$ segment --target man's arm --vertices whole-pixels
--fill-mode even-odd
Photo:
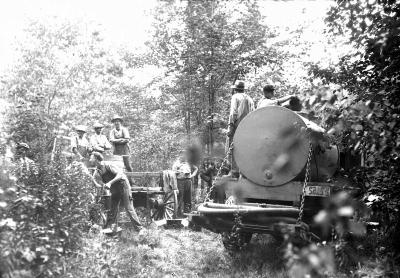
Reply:
[[[255,110],[255,107],[253,99],[249,96],[248,95],[249,103],[249,112],[251,112]]]
[[[93,182],[96,188],[101,188],[103,187],[103,183],[101,179],[101,177],[97,170],[96,170],[91,177],[92,178],[92,182]]]
[[[81,156],[77,149],[77,147],[72,147],[72,152],[76,155]]]
[[[122,130],[123,138],[120,139],[122,143],[128,143],[130,140],[130,136],[129,132],[127,128],[123,127]]]
[[[191,173],[190,178],[192,178],[196,176],[198,172],[198,167],[193,165],[194,169],[195,170]]]
[[[261,107],[262,101],[263,103],[264,98],[263,98],[259,100],[257,104],[257,109]]]
[[[89,145],[93,150],[103,152],[104,150],[105,149],[101,146],[100,146],[98,141],[96,140],[95,135],[90,136]]]
[[[278,105],[280,105],[293,97],[295,96],[293,95],[287,95],[289,96],[285,96],[278,99],[275,99],[275,101],[276,101]]]
[[[110,142],[113,143],[117,143],[117,140],[114,135],[114,131],[113,128],[110,132],[109,139],[110,137]]]
[[[89,143],[91,147],[95,149],[95,148],[97,145],[97,140],[95,139],[95,135],[92,135],[89,140]]]
[[[104,141],[104,146],[103,146],[105,150],[108,150],[112,148],[111,144],[110,143],[105,135],[103,135]]]
[[[236,122],[238,113],[238,103],[237,99],[235,95],[233,95],[231,101],[230,111],[228,123],[228,130],[227,135],[229,138],[233,136],[234,130],[234,123]]]
[[[208,174],[207,176],[207,173],[201,173],[200,176],[201,179],[207,182],[208,182],[212,179],[211,178]]]
[[[73,138],[72,136],[71,147],[72,151],[75,155],[79,156],[80,159],[84,158],[83,157],[78,151],[78,143],[77,141],[78,139],[75,135]]]
[[[110,133],[110,142],[113,143],[125,143],[127,142],[125,138],[121,138],[119,139],[115,138],[114,131],[115,130],[111,130]],[[122,131],[123,133],[124,135],[124,131]],[[129,133],[128,134],[129,136]]]
[[[229,120],[229,124],[234,124],[235,120],[236,121],[238,113],[238,104],[237,99],[235,95],[233,95],[231,99],[230,111]]]
[[[71,140],[71,149],[73,153],[77,154],[77,139],[74,135]]]
[[[112,165],[107,165],[107,170],[111,171],[115,176],[112,180],[106,183],[105,186],[106,188],[110,188],[112,184],[113,184],[118,181],[123,180],[127,180],[126,176],[121,169],[118,168]]]

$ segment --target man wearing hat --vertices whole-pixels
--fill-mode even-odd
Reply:
[[[245,85],[244,81],[237,80],[231,88],[233,89],[231,101],[229,120],[229,126],[228,128],[229,132],[228,136],[232,137],[238,125],[243,118],[248,114],[254,110],[254,103],[251,97],[247,95],[244,91],[245,91]]]
[[[124,163],[125,167],[128,172],[133,172],[133,170],[130,164],[130,152],[129,145],[130,137],[128,129],[122,126],[123,119],[121,116],[117,115],[112,118],[111,122],[114,124],[114,128],[110,131],[110,141],[113,145],[114,148],[113,153],[115,155],[121,155],[123,158]]]
[[[106,136],[102,134],[102,130],[104,126],[100,123],[95,123],[93,127],[94,127],[95,133],[90,138],[90,145],[93,151],[103,153],[106,151],[111,149],[112,147]]]
[[[277,99],[271,99],[274,97],[274,93],[275,89],[273,85],[266,85],[265,87],[264,85],[263,92],[264,98],[263,98],[259,101],[257,105],[257,109],[268,106],[278,106],[291,99],[294,98],[294,95],[290,95]]]
[[[27,154],[30,148],[28,144],[23,142],[19,142],[21,143],[17,143],[16,149],[15,160],[17,166],[18,172],[18,176],[20,177],[24,176],[28,178],[30,174],[38,175],[38,169],[34,161],[27,157]]]
[[[233,140],[233,137],[237,127],[243,118],[248,114],[254,110],[254,103],[251,97],[245,93],[245,83],[241,80],[237,80],[231,88],[233,89],[231,102],[229,119],[228,124],[228,142],[227,146],[230,146]],[[230,174],[237,176],[238,174],[238,168],[232,155],[231,157],[232,173]]]
[[[88,157],[89,152],[91,151],[89,142],[86,137],[85,135],[86,131],[86,127],[82,125],[79,125],[75,127],[75,129],[78,135],[72,137],[71,146],[72,152],[81,160]]]

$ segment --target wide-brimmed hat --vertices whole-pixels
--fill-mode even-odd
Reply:
[[[18,142],[16,148],[19,149],[20,149],[24,148],[28,150],[29,149],[30,149],[29,145],[27,143],[21,142],[19,144]]]
[[[121,116],[117,115],[115,115],[111,120],[111,122],[114,122],[118,120],[122,122],[123,122],[123,118]]]
[[[93,126],[94,129],[101,128],[105,127],[104,126],[104,125],[98,122],[96,122]]]
[[[245,90],[245,82],[241,80],[236,80],[234,85],[231,86],[231,90],[232,89],[236,90],[241,91]]]
[[[82,125],[77,125],[75,128],[76,131],[81,131],[86,133],[87,131],[87,130],[86,126]]]

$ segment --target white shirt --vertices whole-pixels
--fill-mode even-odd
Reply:
[[[85,136],[85,135],[81,138],[78,137],[80,136],[73,136],[71,142],[71,151],[72,149],[72,152],[75,147],[79,153],[85,157],[88,152],[89,146],[89,142]]]
[[[236,122],[240,122],[247,114],[253,111],[254,111],[254,103],[251,97],[244,93],[236,93],[232,96],[230,109],[229,124],[232,124]]]
[[[177,173],[176,176],[177,179],[181,179],[190,178],[191,170],[190,165],[186,162],[182,162],[178,160],[173,164],[172,169],[172,170],[176,172]]]
[[[260,100],[257,105],[257,109],[268,106],[276,106],[278,105],[278,101],[277,100],[267,99],[269,98],[264,98]]]
[[[99,151],[98,147],[103,149],[102,151],[110,149],[112,147],[106,136],[102,134],[93,134],[90,138],[90,144],[95,150]]]

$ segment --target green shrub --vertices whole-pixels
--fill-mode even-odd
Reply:
[[[82,234],[88,227],[88,207],[91,198],[92,186],[89,178],[84,173],[80,165],[67,166],[63,161],[56,161],[49,164],[38,164],[38,175],[27,173],[31,178],[22,177],[14,178],[12,168],[3,166],[3,175],[0,187],[0,201],[2,205],[0,209],[1,216],[0,227],[0,267],[3,277],[17,277],[25,275],[34,275],[38,277],[47,277],[57,275],[61,270],[57,263],[60,257],[72,254],[80,245]]]

